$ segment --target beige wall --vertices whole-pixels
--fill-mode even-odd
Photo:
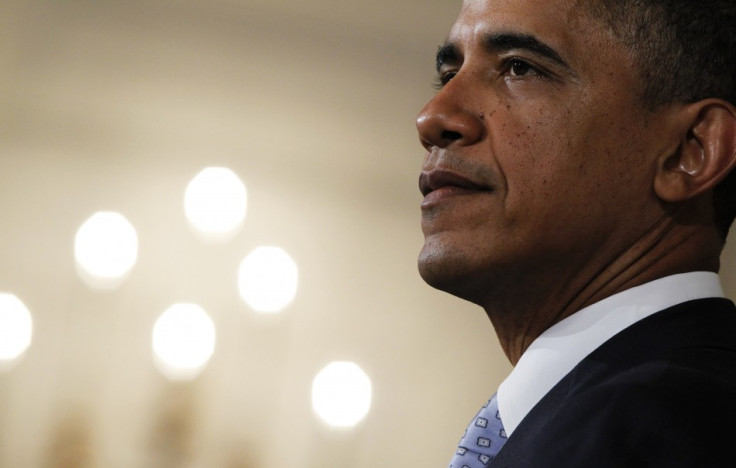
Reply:
[[[74,0],[0,0],[0,290],[17,294],[34,314],[34,343],[16,367],[0,375],[0,467],[186,467],[219,468],[445,466],[468,418],[509,371],[483,311],[426,287],[414,269],[421,240],[416,182],[422,155],[413,124],[415,114],[432,92],[433,55],[459,7],[458,2],[428,0],[355,2],[246,0]],[[217,350],[204,374],[189,384],[170,384],[154,369],[149,337],[154,320],[170,303],[195,301],[210,313],[218,329]],[[140,239],[139,261],[123,286],[109,293],[90,290],[76,276],[72,248],[76,228],[96,210],[119,210],[137,227]],[[244,231],[226,245],[205,244],[190,231],[182,211],[182,190],[201,167],[227,165],[240,175],[248,187],[250,203]],[[259,317],[239,299],[234,279],[239,261],[261,243],[285,247],[300,265],[301,285],[295,302],[278,317]],[[374,398],[371,414],[354,430],[332,432],[313,416],[308,396],[314,373],[333,360],[354,360],[373,378]],[[736,278],[729,263],[724,275],[732,292]]]

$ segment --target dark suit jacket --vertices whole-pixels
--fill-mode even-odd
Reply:
[[[497,467],[571,468],[642,467],[736,467],[736,307],[727,299],[703,299],[684,303],[644,319],[619,333],[589,355],[555,386],[525,417],[490,466]]]

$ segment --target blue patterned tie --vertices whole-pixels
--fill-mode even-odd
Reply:
[[[448,468],[483,468],[488,467],[507,439],[499,414],[496,396],[495,393],[488,402],[471,422],[459,443],[458,449]]]

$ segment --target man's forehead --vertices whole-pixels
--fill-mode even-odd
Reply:
[[[546,6],[554,10],[562,10],[583,8],[591,0],[463,0],[462,5],[463,8],[469,8],[478,10],[493,9],[502,9],[514,6],[519,6],[541,9]]]
[[[482,43],[485,37],[501,32],[511,32],[533,36],[552,46],[564,57],[571,62],[575,62],[575,56],[584,51],[590,46],[592,28],[602,26],[584,12],[584,8],[579,8],[580,0],[464,0],[460,14],[450,31],[447,42],[462,48],[463,43]]]
[[[568,31],[570,27],[579,21],[581,15],[578,8],[573,8],[577,4],[577,0],[464,0],[460,14],[451,31],[463,29],[466,34],[469,30],[481,31],[485,29],[528,29],[539,34],[552,34]]]

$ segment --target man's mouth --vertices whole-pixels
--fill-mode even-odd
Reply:
[[[419,179],[419,187],[422,194],[426,197],[435,192],[441,192],[433,197],[471,192],[491,191],[491,188],[479,182],[454,172],[441,169],[433,169],[421,173]]]

